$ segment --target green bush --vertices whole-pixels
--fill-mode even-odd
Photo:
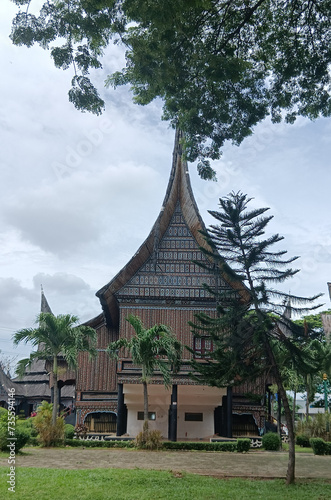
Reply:
[[[162,449],[167,450],[185,450],[208,451],[231,452],[237,451],[237,441],[217,442],[176,442],[166,441],[162,443]],[[135,447],[135,440],[112,440],[106,441],[74,439],[66,439],[65,444],[69,446],[76,447],[97,448],[95,447],[104,448],[131,448]]]
[[[66,439],[65,442],[66,445],[74,447],[89,447],[94,448],[92,447],[113,448],[134,448],[134,440],[129,440],[125,441],[119,440],[120,441],[114,440],[106,441],[92,440],[70,439]]]
[[[19,420],[19,425],[28,430],[30,434],[31,437],[37,437],[38,433],[34,425],[34,417],[31,417],[24,420]]]
[[[25,422],[18,419],[17,415],[14,422],[12,422],[12,429],[14,426],[14,436],[8,436],[8,412],[5,408],[1,408],[0,417],[0,447],[1,451],[9,451],[8,445],[10,442],[7,437],[15,437],[15,453],[19,452],[27,443],[30,437],[30,433],[28,429],[24,427]],[[14,415],[11,411],[10,414],[10,418],[12,419]]]
[[[249,451],[251,446],[251,440],[248,438],[244,438],[242,439],[238,439],[237,442],[237,452],[243,453]]]
[[[277,433],[269,432],[262,437],[262,445],[266,451],[277,451],[280,449],[281,441],[280,437]]]
[[[235,452],[237,449],[237,441],[217,442],[169,442],[163,442],[163,448],[170,450],[186,450],[209,451],[214,451]]]
[[[19,452],[27,443],[30,437],[30,435],[28,431],[19,425],[15,425],[14,437],[17,439],[14,441],[15,445],[15,453]],[[0,447],[1,451],[8,451],[9,449],[8,444],[14,442],[8,440],[8,429],[7,425],[3,425],[1,422],[0,429]]]
[[[160,431],[156,430],[149,430],[148,425],[148,421],[145,421],[143,425],[143,429],[136,437],[135,441],[135,445],[138,449],[159,450],[162,446],[162,435]]]
[[[327,455],[331,455],[331,442],[327,442],[325,443],[326,447],[325,454]]]
[[[296,437],[296,443],[298,446],[305,447],[310,447],[310,439],[308,435],[306,434],[298,434]]]
[[[310,444],[312,448],[315,455],[323,455],[325,454],[327,449],[325,441],[321,438],[311,438],[310,440]]]
[[[317,413],[312,419],[310,416],[307,422],[306,420],[297,422],[296,429],[297,434],[304,434],[312,438],[321,438],[325,440],[328,439],[326,428],[331,426],[331,413]]]
[[[65,424],[64,427],[64,431],[65,439],[73,439],[74,437],[75,431],[75,427],[73,425],[69,424]]]
[[[7,410],[5,408],[1,407],[0,408],[0,421],[1,419],[1,418],[3,415],[7,415]]]
[[[53,404],[43,401],[41,405],[37,408],[37,415],[33,417],[34,421],[33,422],[35,427],[38,432],[38,437],[42,446],[47,447],[52,446],[56,446],[64,443],[64,421],[62,417],[58,417],[54,426],[52,423],[52,414]]]
[[[28,446],[39,446],[40,444],[38,437],[30,436],[30,437],[27,443]]]

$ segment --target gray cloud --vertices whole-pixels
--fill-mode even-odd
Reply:
[[[72,295],[74,294],[78,294],[83,291],[90,291],[90,286],[81,278],[74,275],[69,274],[62,272],[58,272],[52,275],[43,273],[39,273],[33,277],[34,287],[37,288],[41,285],[46,289],[50,290],[53,293],[68,294]]]

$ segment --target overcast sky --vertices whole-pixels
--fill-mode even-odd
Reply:
[[[23,357],[29,352],[24,346],[13,347],[11,337],[15,330],[32,326],[40,308],[40,289],[41,283],[54,314],[69,313],[78,315],[82,321],[93,317],[102,312],[95,292],[110,280],[132,256],[147,236],[159,212],[165,192],[171,167],[174,133],[167,123],[161,121],[160,102],[141,108],[131,103],[130,93],[125,88],[114,91],[104,89],[103,82],[108,73],[123,66],[123,55],[120,49],[108,49],[104,62],[104,70],[96,73],[94,78],[106,102],[106,112],[100,117],[76,111],[68,101],[67,94],[72,76],[71,70],[64,72],[55,68],[48,53],[40,48],[14,47],[8,37],[16,7],[10,0],[0,0],[0,46],[1,78],[0,137],[1,145],[0,168],[1,181],[0,186],[0,348],[3,355]],[[285,239],[278,249],[287,249],[290,255],[301,255],[298,266],[303,271],[285,285],[293,294],[308,295],[324,292],[325,309],[330,307],[326,283],[331,280],[330,160],[331,140],[331,119],[322,119],[312,122],[299,118],[295,125],[271,125],[268,120],[257,127],[254,134],[239,147],[226,146],[221,160],[214,163],[218,178],[217,183],[203,181],[197,176],[195,164],[190,166],[193,189],[201,214],[207,225],[212,222],[206,211],[217,209],[218,199],[232,191],[241,190],[254,198],[255,207],[270,207],[274,217],[269,230],[284,235]]]

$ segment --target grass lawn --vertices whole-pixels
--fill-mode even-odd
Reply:
[[[296,445],[295,446],[295,452],[298,453],[312,453],[313,455],[313,449],[310,447],[303,447]],[[282,445],[282,449],[285,451],[287,451],[289,450],[289,446],[288,443],[283,443]]]
[[[185,473],[168,471],[156,471],[137,469],[132,470],[114,469],[72,470],[47,469],[39,468],[16,468],[16,489],[15,493],[7,491],[6,476],[9,468],[1,467],[0,498],[4,500],[10,498],[18,500],[57,500],[61,499],[98,500],[110,499],[115,500],[152,500],[170,499],[183,500],[216,500],[225,499],[238,500],[242,499],[285,500],[327,500],[331,498],[331,484],[323,481],[298,481],[296,485],[287,488],[283,480],[272,480],[218,479]]]

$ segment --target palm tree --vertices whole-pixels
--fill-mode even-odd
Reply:
[[[76,316],[68,314],[55,316],[51,313],[40,313],[37,318],[36,323],[40,325],[36,328],[29,328],[20,330],[15,333],[13,337],[14,344],[17,345],[21,342],[31,342],[33,346],[41,346],[41,348],[31,353],[29,358],[26,358],[19,361],[16,372],[19,376],[23,375],[27,367],[31,365],[34,360],[41,359],[50,361],[54,388],[54,399],[52,419],[52,424],[55,425],[58,411],[58,360],[59,356],[63,357],[67,363],[71,368],[76,368],[78,363],[77,360],[79,351],[87,351],[92,355],[96,355],[96,333],[93,328],[83,325],[77,325],[79,320]]]
[[[171,373],[179,369],[181,358],[181,344],[171,332],[167,326],[160,324],[155,325],[148,329],[144,327],[139,317],[131,315],[126,320],[133,326],[136,335],[130,339],[122,338],[110,344],[107,350],[111,357],[118,358],[118,351],[122,348],[127,348],[131,354],[133,363],[141,366],[142,372],[142,379],[144,399],[144,421],[148,423],[148,391],[147,386],[150,379],[153,375],[155,371],[160,371],[162,375],[165,387],[169,387],[171,380]]]

